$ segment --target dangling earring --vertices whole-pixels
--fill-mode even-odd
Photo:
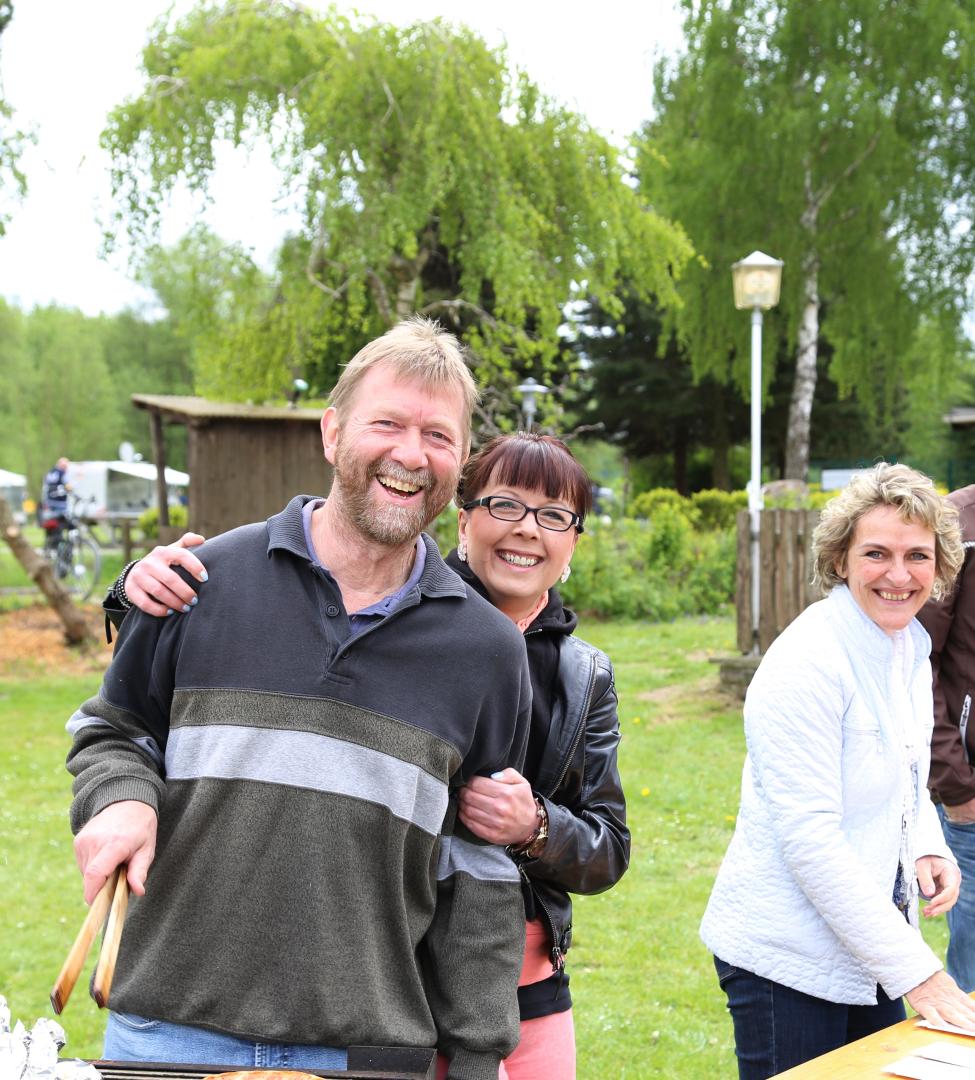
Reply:
[[[564,569],[560,577],[560,580],[563,584],[569,579],[571,571],[570,565],[567,564]]]
[[[459,541],[457,549],[457,557],[462,562],[467,562],[467,545],[466,540],[462,540]]]

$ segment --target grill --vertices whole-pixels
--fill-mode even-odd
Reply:
[[[343,1070],[304,1069],[300,1071],[324,1078],[341,1078],[345,1080],[434,1080],[436,1073],[436,1052],[428,1049],[393,1047],[353,1047],[348,1048],[348,1068]],[[239,1065],[228,1066],[124,1062],[120,1061],[92,1061],[104,1080],[200,1080],[204,1077],[223,1072],[246,1071]]]

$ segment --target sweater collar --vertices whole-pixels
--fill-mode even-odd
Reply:
[[[306,562],[311,561],[305,540],[302,518],[302,508],[307,502],[320,499],[320,496],[299,495],[291,499],[284,509],[267,520],[268,540],[267,553],[269,557],[276,550],[281,550]],[[420,593],[428,597],[466,597],[466,591],[463,581],[445,563],[434,540],[424,532],[421,537],[425,546],[426,557],[419,585]]]

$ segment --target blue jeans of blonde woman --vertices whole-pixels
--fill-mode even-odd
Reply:
[[[106,1029],[104,1052],[105,1060],[236,1066],[255,1068],[327,1069],[344,1070],[348,1066],[346,1049],[312,1045],[257,1042],[206,1029],[127,1014],[110,1012]]]
[[[715,956],[714,961],[720,984],[728,998],[728,1008],[733,1021],[739,1080],[763,1080],[905,1019],[905,1010],[902,999],[890,1000],[878,985],[876,1005],[843,1005],[810,996],[726,963]]]
[[[946,968],[948,973],[967,994],[975,990],[975,823],[954,823],[948,819],[942,806],[938,804],[937,808],[941,821],[945,840],[957,861],[962,877],[961,889],[957,903],[947,914],[947,922],[950,936],[946,959]]]

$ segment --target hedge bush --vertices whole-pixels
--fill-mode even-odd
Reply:
[[[699,527],[706,530],[734,528],[737,511],[748,507],[747,493],[743,490],[727,491],[715,489],[706,489],[693,492],[688,500],[697,512]]]
[[[643,618],[655,621],[670,621],[682,615],[716,614],[734,600],[735,539],[733,530],[695,531],[680,509],[672,505],[665,510],[662,503],[652,520],[622,519],[608,523],[593,520],[580,537],[572,563],[572,577],[559,588],[568,605],[579,612],[601,616]]]
[[[159,512],[157,506],[153,506],[142,513],[138,519],[138,524],[146,540],[158,538],[159,530]],[[174,505],[169,507],[169,515],[170,527],[186,530],[188,522],[188,515],[187,508],[182,505]]]
[[[651,520],[664,511],[676,511],[685,516],[690,524],[697,524],[697,511],[692,502],[675,490],[667,488],[657,488],[640,493],[632,500],[628,512],[629,517]]]

